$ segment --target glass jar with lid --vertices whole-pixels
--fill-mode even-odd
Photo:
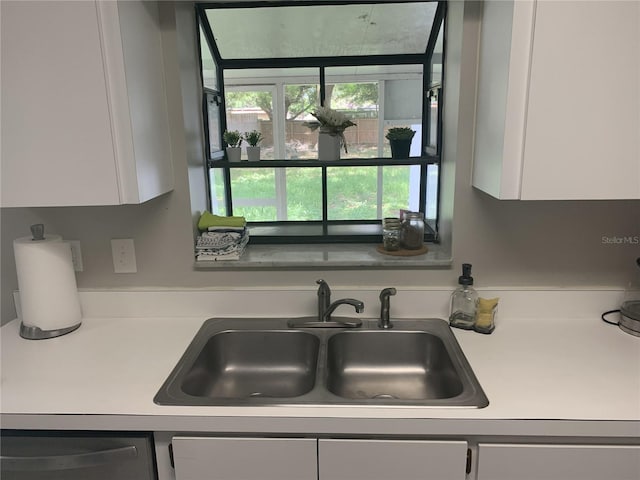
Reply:
[[[425,230],[424,216],[422,212],[405,212],[402,221],[400,236],[400,241],[401,247],[410,250],[416,250],[423,247]]]
[[[387,217],[382,220],[383,236],[383,247],[385,251],[398,251],[400,248],[400,240],[401,224],[398,218],[391,217]]]

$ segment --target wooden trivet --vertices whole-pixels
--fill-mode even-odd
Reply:
[[[406,249],[402,249],[394,251],[386,251],[382,245],[377,245],[376,248],[377,251],[382,254],[392,256],[415,256],[424,254],[428,252],[428,248],[425,244],[419,249],[412,250]]]

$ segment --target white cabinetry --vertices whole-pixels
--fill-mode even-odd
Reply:
[[[480,443],[478,449],[478,457],[477,480],[603,480],[636,480],[640,478],[640,446],[602,445],[500,444]]]
[[[174,437],[172,441],[176,480],[254,480],[317,480],[317,442],[315,438],[238,438],[194,437]]]
[[[1,1],[2,119],[1,207],[89,205],[111,205],[143,202],[173,189],[173,176],[158,7],[155,2],[125,1],[39,2]]]
[[[462,441],[357,440],[345,439],[319,439],[318,444],[319,480],[466,480],[466,471],[467,443]]]
[[[547,200],[554,199],[640,199],[640,2],[543,1],[527,0],[518,1],[488,0],[484,3],[480,44],[473,178],[474,186],[499,199]]]
[[[192,480],[206,478],[214,480],[396,480],[465,480],[467,443],[462,441],[423,441],[332,439],[298,438],[239,438],[187,437],[179,436],[172,439],[176,480]]]

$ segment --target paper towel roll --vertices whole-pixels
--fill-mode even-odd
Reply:
[[[57,235],[47,235],[44,240],[34,240],[30,237],[24,237],[14,240],[14,251],[20,296],[21,312],[21,319],[24,325],[39,328],[46,331],[70,327],[80,323],[82,318],[75,274],[73,266],[70,244]]]

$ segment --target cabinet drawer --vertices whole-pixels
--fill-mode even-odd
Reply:
[[[640,476],[640,446],[600,445],[586,445],[480,444],[478,456],[478,480],[604,480],[638,480]]]
[[[423,441],[320,439],[318,443],[319,467],[319,478],[323,480],[393,480],[397,479],[408,480],[465,480],[467,443],[462,441]]]
[[[285,439],[271,438],[232,438],[210,437],[179,437],[172,438],[176,480],[200,480],[205,478],[211,480],[317,480],[317,440],[302,438]]]

